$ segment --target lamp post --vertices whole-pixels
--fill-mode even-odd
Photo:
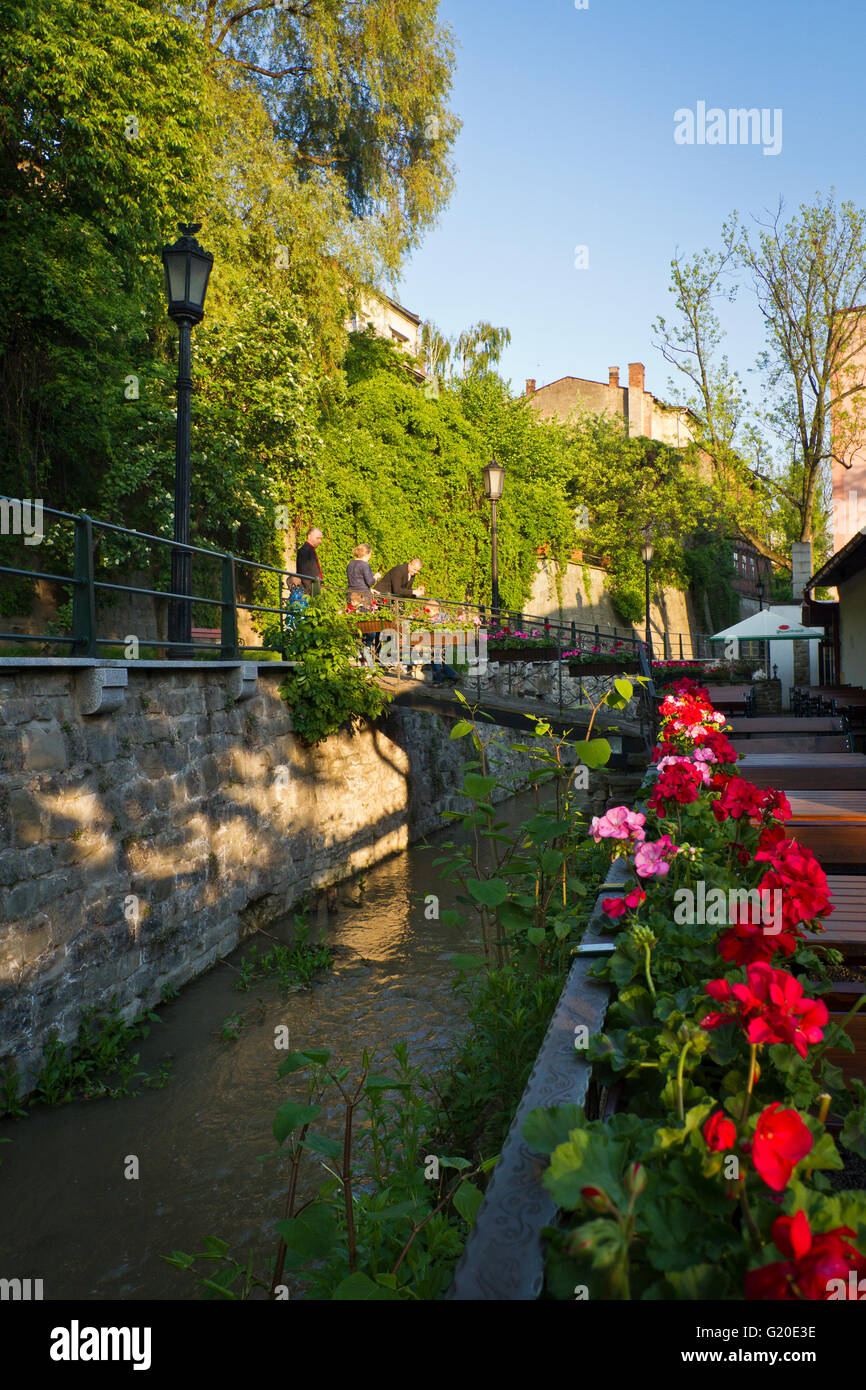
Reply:
[[[645,640],[647,651],[647,658],[651,668],[653,657],[650,610],[650,566],[654,553],[654,546],[652,542],[650,529],[646,526],[643,533],[645,538],[642,548],[642,556],[645,569]]]
[[[763,611],[763,599],[765,591],[765,585],[763,577],[760,572],[756,582],[756,589],[759,600],[759,612]]]
[[[504,467],[493,458],[482,470],[482,475],[485,494],[491,505],[491,611],[494,618],[498,622],[500,606],[498,560],[498,504],[502,497],[504,482]]]
[[[168,315],[179,327],[174,525],[171,572],[171,590],[173,594],[187,595],[191,594],[191,554],[179,548],[190,543],[191,480],[191,330],[204,316],[204,303],[214,256],[202,249],[195,238],[201,223],[179,224],[180,237],[173,245],[164,247],[162,253],[165,276]],[[188,601],[172,598],[169,603],[168,628],[169,656],[177,659],[191,656],[191,606]]]

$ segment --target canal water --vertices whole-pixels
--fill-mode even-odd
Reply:
[[[201,1297],[193,1276],[174,1269],[161,1258],[176,1249],[197,1253],[210,1233],[227,1241],[233,1254],[246,1259],[252,1250],[260,1274],[275,1246],[274,1223],[283,1217],[287,1163],[256,1159],[276,1148],[271,1129],[276,1108],[287,1099],[305,1099],[276,1073],[285,1053],[274,1050],[275,1027],[286,1025],[292,1049],[328,1047],[348,1064],[358,1062],[364,1046],[378,1049],[376,1071],[387,1071],[387,1051],[400,1040],[408,1044],[411,1061],[435,1071],[464,1028],[464,1004],[455,994],[450,954],[472,948],[452,930],[425,915],[425,897],[437,893],[440,912],[454,905],[454,887],[439,880],[432,863],[446,830],[430,838],[431,848],[414,847],[367,871],[363,903],[350,905],[342,884],[339,909],[322,933],[336,955],[334,969],[320,976],[309,989],[282,996],[274,983],[257,981],[248,993],[237,990],[239,960],[255,945],[262,954],[274,944],[266,935],[252,936],[230,957],[157,1010],[163,1020],[141,1044],[141,1064],[150,1072],[168,1055],[174,1062],[168,1086],[127,1097],[36,1108],[20,1121],[0,1121],[0,1135],[13,1141],[0,1147],[0,1276],[43,1279],[44,1299],[188,1299]],[[529,797],[512,799],[502,817],[517,822],[531,810]],[[245,1016],[237,1041],[224,1041],[220,1025],[236,1013]],[[138,1179],[123,1176],[130,1155],[139,1159]],[[290,940],[288,924],[272,928],[272,935]]]

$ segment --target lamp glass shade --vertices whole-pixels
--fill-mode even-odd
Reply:
[[[204,251],[194,238],[200,224],[182,224],[180,228],[182,235],[173,245],[164,247],[162,254],[165,274],[168,315],[175,319],[199,322],[203,316],[205,299],[213,258],[211,254]]]
[[[211,262],[193,253],[189,258],[189,273],[188,300],[203,310],[211,266]]]
[[[187,298],[186,289],[187,257],[186,253],[181,251],[171,251],[165,255],[164,259],[166,280],[166,292],[169,305],[185,302]]]
[[[504,483],[504,467],[495,460],[491,460],[482,470],[485,494],[489,501],[498,501],[502,498]]]
[[[644,563],[648,564],[652,561],[654,553],[654,545],[650,542],[645,542],[642,547],[642,555]]]

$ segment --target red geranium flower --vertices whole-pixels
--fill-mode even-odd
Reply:
[[[856,1238],[856,1233],[848,1227],[839,1227],[825,1233],[813,1233],[804,1212],[800,1209],[793,1217],[785,1216],[777,1218],[772,1227],[772,1238],[777,1248],[787,1259],[746,1273],[744,1284],[745,1298],[751,1300],[792,1300],[827,1301],[831,1299],[830,1281],[840,1279],[847,1284],[849,1272],[853,1271],[858,1279],[866,1270],[866,1259],[847,1238]]]
[[[708,1147],[711,1152],[719,1153],[731,1150],[736,1142],[737,1132],[734,1123],[719,1110],[704,1123],[702,1132]]]
[[[793,955],[802,936],[795,928],[783,924],[782,930],[775,934],[768,933],[760,912],[755,912],[750,905],[744,909],[737,903],[734,912],[734,920],[730,928],[723,933],[717,946],[721,958],[737,966],[745,966],[758,961],[770,961],[775,954]]]
[[[744,779],[737,777],[730,777],[723,786],[722,795],[712,803],[712,811],[717,821],[721,823],[729,818],[738,819],[745,817],[757,820],[761,818],[764,795],[763,791]]]
[[[684,762],[667,768],[658,776],[652,794],[648,800],[649,808],[655,810],[664,809],[664,802],[671,799],[681,804],[688,804],[697,800],[703,781],[700,769],[693,764]]]
[[[782,826],[770,825],[763,828],[760,833],[758,843],[758,852],[755,859],[768,859],[772,862],[772,854],[768,855],[761,851],[773,851],[786,837]]]
[[[765,816],[771,816],[777,821],[786,821],[791,819],[792,811],[788,800],[784,792],[776,789],[769,788],[764,790],[763,799],[763,808]]]
[[[602,903],[603,910],[609,917],[616,918],[622,916],[629,910],[636,910],[646,898],[646,892],[640,888],[636,888],[624,897],[604,899]]]
[[[806,1057],[809,1044],[821,1041],[829,1015],[824,1001],[806,998],[799,981],[789,973],[759,961],[747,966],[747,984],[730,982],[723,978],[708,982],[704,991],[725,1007],[720,1011],[706,1015],[700,1025],[709,1030],[735,1021],[744,1031],[750,1043],[759,1044],[787,1043],[793,1045],[801,1056]]]
[[[785,1188],[797,1163],[809,1153],[814,1145],[813,1136],[794,1109],[781,1109],[781,1102],[775,1102],[767,1107],[759,1118],[752,1143],[751,1152],[752,1163],[764,1182],[775,1191],[780,1192]]]
[[[756,862],[769,862],[773,868],[764,875],[759,886],[770,890],[779,889],[782,893],[783,919],[787,925],[794,925],[828,915],[833,909],[826,875],[811,850],[802,846],[796,841],[784,839],[762,843],[755,856]]]

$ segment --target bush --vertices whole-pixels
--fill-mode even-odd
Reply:
[[[319,743],[338,730],[354,728],[360,720],[374,720],[382,714],[392,696],[381,688],[372,674],[354,664],[357,656],[358,639],[348,615],[337,611],[332,600],[324,596],[312,599],[283,639],[286,659],[297,663],[281,684],[280,693],[291,709],[295,733],[309,745]],[[274,637],[269,631],[263,639],[267,642]]]

